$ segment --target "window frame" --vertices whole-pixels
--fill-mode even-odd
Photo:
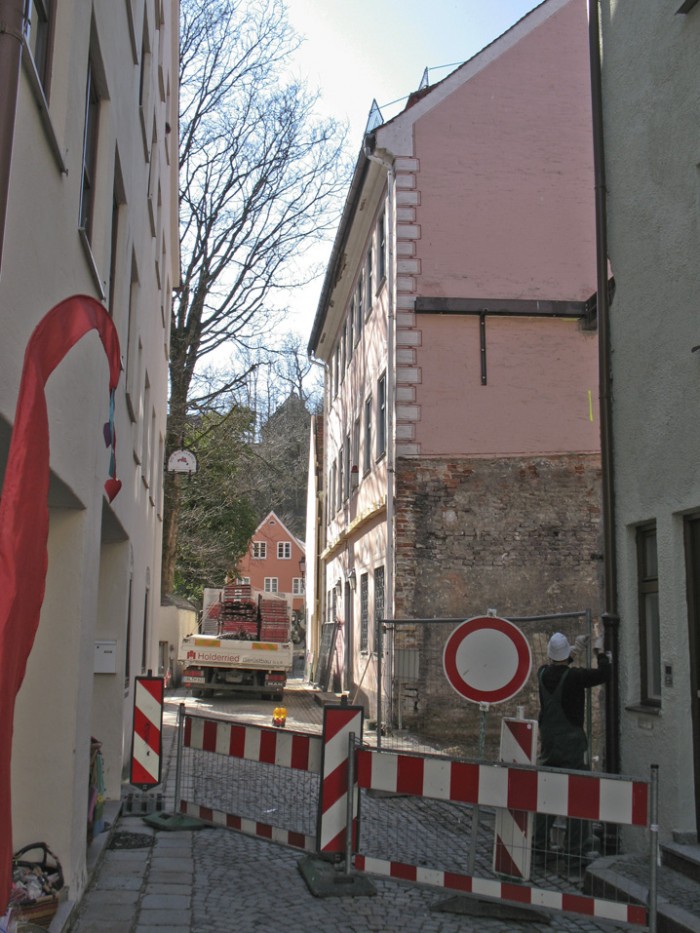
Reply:
[[[363,475],[367,475],[371,471],[372,461],[372,430],[373,408],[373,399],[370,395],[365,401],[365,416],[364,439],[363,466]]]
[[[292,554],[292,543],[289,541],[277,541],[277,560],[291,560]]]
[[[369,574],[365,572],[360,575],[360,644],[359,649],[361,653],[369,653],[370,649],[369,640]]]
[[[267,560],[267,541],[252,541],[252,560]]]
[[[377,283],[376,288],[378,293],[386,279],[387,262],[386,251],[386,242],[387,238],[386,231],[386,209],[384,208],[379,217],[377,223]]]
[[[269,593],[273,593],[275,594],[279,592],[279,578],[275,576],[270,577],[264,577],[264,592]]]
[[[637,580],[640,668],[640,701],[642,705],[657,708],[661,707],[662,671],[660,639],[660,619],[658,603],[659,586],[658,569],[657,531],[655,521],[637,526],[635,538],[637,559]],[[653,566],[649,562],[649,543],[653,545]]]
[[[95,203],[98,152],[100,125],[100,111],[101,99],[97,69],[95,62],[91,55],[88,60],[85,100],[83,146],[81,168],[81,179],[78,228],[84,233],[88,243],[92,244],[93,227]]]
[[[386,392],[386,371],[377,379],[377,399],[376,422],[376,435],[375,439],[376,447],[376,460],[382,459],[386,454],[387,437],[386,426],[387,403]]]

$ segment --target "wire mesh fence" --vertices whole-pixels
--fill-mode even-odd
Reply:
[[[211,821],[241,829],[241,821],[248,821],[259,829],[256,834],[271,837],[262,827],[271,827],[287,833],[287,841],[302,837],[315,839],[320,785],[318,766],[320,759],[320,737],[289,731],[265,729],[248,724],[187,715],[183,724],[184,736],[178,748],[177,802],[181,812],[196,813]]]
[[[606,862],[619,856],[622,842],[641,854],[642,867],[652,891],[655,858],[649,831],[649,805],[653,792],[653,781],[548,769],[499,767],[462,759],[377,752],[365,747],[359,757],[361,826],[356,863],[361,870],[550,909],[576,913],[650,929],[648,906],[604,884]],[[502,793],[504,800],[517,801],[523,809],[483,804],[483,799],[497,800]],[[582,930],[575,920],[557,919],[557,930]]]
[[[379,648],[382,670],[379,682],[382,686],[377,697],[377,747],[386,749],[498,760],[501,719],[524,713],[526,717],[536,718],[539,710],[537,671],[547,660],[547,643],[553,633],[560,630],[573,645],[577,635],[588,635],[588,648],[574,660],[576,665],[591,666],[592,615],[588,609],[575,612],[508,619],[522,631],[530,647],[532,662],[531,672],[523,689],[511,700],[487,707],[466,700],[452,689],[445,675],[443,657],[446,641],[463,619],[434,619],[386,620],[378,626]],[[604,731],[602,692],[594,690],[587,703],[586,730],[589,737],[589,764],[596,770],[603,755]]]

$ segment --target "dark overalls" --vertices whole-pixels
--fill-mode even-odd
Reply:
[[[539,717],[540,741],[541,750],[540,763],[545,766],[576,770],[588,769],[586,758],[588,743],[584,729],[569,720],[562,707],[562,693],[565,682],[571,671],[566,668],[553,693],[549,693],[543,682],[544,668],[539,671],[538,677],[540,688],[541,710]],[[580,859],[583,837],[584,821],[577,819],[568,819],[565,843],[567,856]],[[535,838],[536,855],[544,855],[549,846],[549,835],[555,816],[547,814],[537,816]]]

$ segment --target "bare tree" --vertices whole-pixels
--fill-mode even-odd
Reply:
[[[170,400],[167,446],[169,452],[182,444],[191,415],[215,406],[217,398],[243,386],[248,374],[244,367],[234,367],[222,380],[199,387],[195,372],[223,345],[259,346],[284,311],[284,294],[307,283],[317,273],[303,262],[308,249],[335,229],[341,197],[347,185],[347,162],[344,156],[344,134],[335,122],[315,116],[317,97],[292,78],[289,61],[300,40],[288,27],[283,0],[181,0],[180,119],[180,152],[182,285],[174,300],[171,323]],[[163,593],[173,590],[178,533],[179,477],[167,476],[162,581]]]

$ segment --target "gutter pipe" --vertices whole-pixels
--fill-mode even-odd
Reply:
[[[605,692],[605,755],[606,771],[613,773],[620,773],[619,627],[620,621],[618,609],[618,583],[615,532],[616,517],[614,485],[614,456],[612,422],[612,393],[610,331],[610,307],[608,283],[607,223],[605,166],[599,9],[599,0],[589,0],[589,47],[595,184],[595,211],[597,278],[597,305],[599,340],[599,398],[601,429],[601,446],[605,609],[601,615],[605,638],[605,648],[612,653],[612,676]]]
[[[386,511],[387,536],[386,541],[384,617],[394,618],[394,561],[395,557],[394,528],[395,445],[394,440],[395,406],[395,319],[396,297],[395,252],[395,171],[392,159],[375,153],[376,136],[368,133],[365,137],[363,149],[368,160],[378,163],[387,171],[388,210],[386,222],[388,227],[387,286],[387,321],[386,420],[387,444]],[[386,667],[388,684],[393,683],[392,655],[388,653]],[[389,693],[389,723],[392,719],[393,691]],[[383,686],[378,684],[378,706],[382,706]],[[378,739],[379,741],[381,718],[381,709],[377,709]],[[381,624],[382,620],[374,620]]]
[[[2,259],[9,190],[10,176],[22,53],[23,33],[23,14],[24,0],[0,0],[0,87],[5,89],[0,95],[0,271],[2,266]]]

